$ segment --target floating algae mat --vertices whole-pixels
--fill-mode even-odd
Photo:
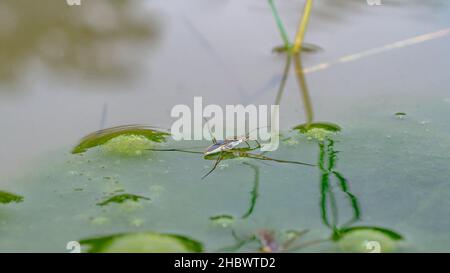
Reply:
[[[420,121],[391,119],[387,116],[384,124],[367,124],[356,129],[328,130],[329,134],[313,139],[306,131],[300,132],[298,128],[282,132],[280,149],[264,154],[279,159],[307,162],[313,166],[280,163],[245,157],[232,158],[222,161],[211,175],[201,181],[201,176],[215,163],[198,154],[145,150],[138,156],[131,156],[127,153],[110,153],[101,145],[79,154],[56,155],[48,158],[43,166],[17,180],[15,189],[25,199],[9,198],[20,202],[1,206],[0,245],[2,250],[11,251],[27,250],[65,252],[68,241],[81,241],[84,251],[179,252],[194,251],[268,251],[267,240],[261,233],[270,230],[276,234],[286,234],[295,229],[303,232],[293,240],[274,238],[272,244],[285,251],[354,251],[369,252],[380,248],[385,251],[413,251],[423,249],[440,249],[435,240],[450,241],[446,229],[433,229],[432,237],[425,221],[435,209],[445,212],[446,208],[426,188],[443,188],[447,183],[442,172],[425,175],[424,168],[430,167],[424,158],[447,157],[427,134]],[[210,144],[204,141],[193,144],[187,141],[176,142],[167,137],[164,142],[152,142],[151,147],[162,149],[175,148],[201,151]],[[429,181],[431,174],[438,183],[425,184],[412,182],[406,187],[396,181],[415,177],[419,179],[409,181]],[[420,201],[399,207],[398,202],[413,195]],[[408,146],[411,141],[429,147],[426,151]],[[444,160],[441,165],[435,163],[433,168],[446,170]],[[400,154],[399,148],[391,149],[395,146],[405,148],[406,157]],[[449,139],[439,139],[440,143],[450,145]],[[146,243],[158,241],[153,248]],[[314,129],[327,130],[322,124]],[[366,244],[378,241],[379,245]]]

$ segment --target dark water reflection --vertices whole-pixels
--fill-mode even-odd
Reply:
[[[80,76],[97,80],[105,79],[110,80],[129,76],[143,65],[140,54],[134,48],[150,47],[156,43],[159,29],[156,18],[150,14],[140,11],[140,3],[135,1],[108,0],[84,1],[81,6],[68,6],[65,1],[53,0],[30,1],[26,0],[7,1],[0,2],[0,80],[4,82],[14,82],[24,74],[28,65],[37,60],[49,67],[51,72],[58,74],[63,72],[75,77]]]

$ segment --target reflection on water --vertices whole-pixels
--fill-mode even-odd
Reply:
[[[129,1],[109,0],[86,1],[80,6],[68,6],[65,1],[53,0],[30,1],[26,0],[16,0],[12,1],[1,1],[0,6],[0,81],[13,81],[24,73],[26,66],[37,60],[41,61],[55,72],[64,72],[76,76],[80,74],[93,79],[100,79],[105,75],[110,80],[118,76],[130,75],[135,69],[139,68],[140,62],[132,48],[144,45],[149,47],[156,37],[158,28],[154,19],[139,11],[139,4]]]
[[[66,241],[79,240],[94,251],[251,251],[275,252],[296,251],[401,251],[404,243],[426,250],[448,250],[448,211],[448,133],[448,65],[446,35],[439,35],[432,41],[421,35],[449,27],[441,22],[413,31],[411,26],[422,27],[421,22],[408,22],[408,26],[397,26],[385,36],[367,32],[366,28],[379,24],[383,32],[398,22],[392,15],[402,7],[437,7],[445,1],[386,1],[386,9],[372,8],[383,14],[378,18],[364,17],[361,25],[343,20],[351,14],[371,12],[364,1],[314,1],[311,26],[328,32],[336,21],[345,29],[333,35],[308,31],[307,38],[325,49],[307,56],[284,51],[269,55],[270,48],[280,44],[269,6],[256,16],[234,1],[208,2],[208,13],[196,9],[207,2],[194,0],[186,4],[181,1],[159,2],[154,6],[169,14],[169,22],[163,45],[151,61],[157,76],[146,79],[137,89],[152,92],[134,92],[133,96],[95,97],[90,93],[72,97],[61,91],[62,101],[80,105],[72,119],[60,108],[51,108],[56,99],[45,103],[30,96],[36,107],[22,115],[30,106],[21,100],[1,107],[8,134],[3,134],[5,144],[4,162],[10,162],[12,156],[26,157],[25,151],[32,150],[30,131],[48,138],[41,143],[58,148],[54,158],[44,156],[50,151],[45,147],[42,163],[30,171],[20,169],[22,177],[11,179],[8,186],[0,185],[0,251],[65,251]],[[39,4],[17,0],[0,4],[0,75],[5,82],[21,76],[22,68],[36,56],[55,72],[93,73],[97,76],[123,75],[128,65],[137,68],[140,60],[133,62],[133,44],[151,45],[158,33],[152,18],[139,19],[134,14],[140,5],[130,1],[86,1],[82,7],[71,8],[46,0],[45,16],[32,14]],[[108,105],[108,123],[125,124],[136,122],[162,124],[172,105],[191,100],[193,94],[202,94],[217,103],[238,103],[241,89],[255,90],[274,74],[279,75],[268,85],[267,92],[249,103],[274,101],[287,113],[282,120],[295,130],[283,133],[280,149],[270,154],[259,153],[257,149],[241,148],[220,155],[206,156],[188,143],[175,143],[165,138],[169,135],[149,128],[118,127],[88,135],[69,155],[70,145],[86,132],[97,130],[100,105]],[[286,23],[295,28],[301,8],[300,1],[277,1]],[[348,54],[359,61],[306,73],[314,64],[328,62]],[[116,50],[122,42],[127,43],[125,55]],[[38,116],[41,108],[51,109],[48,116]],[[295,71],[294,85],[288,81],[291,69]],[[62,116],[55,123],[44,119],[50,116]],[[90,118],[95,119],[92,127],[84,127]],[[414,41],[398,43],[408,37],[417,37]],[[367,45],[353,45],[359,41],[367,41]],[[296,7],[285,14],[287,5]],[[19,123],[25,130],[14,130]],[[162,248],[147,248],[158,243]],[[169,245],[177,245],[176,249],[164,248]],[[92,112],[86,110],[91,101]],[[307,167],[302,162],[315,163]]]

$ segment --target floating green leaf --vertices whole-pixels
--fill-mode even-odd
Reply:
[[[81,240],[80,243],[83,247],[86,247],[88,252],[93,253],[162,253],[160,252],[169,253],[192,252],[202,252],[203,248],[201,243],[184,236],[171,234],[164,234],[152,232],[141,232],[139,233],[135,233],[119,234],[108,236]]]
[[[331,135],[335,134],[341,131],[341,127],[333,123],[325,122],[315,122],[317,123],[313,123],[307,124],[307,123],[299,125],[292,129],[297,130],[308,137],[308,139],[313,139],[317,140],[322,141],[331,137]]]
[[[365,227],[362,226],[358,227],[346,228],[339,231],[339,235],[335,235],[334,239],[338,238],[338,245],[343,251],[358,252],[390,252],[395,251],[398,245],[397,242],[403,239],[401,235],[394,231],[388,229],[376,227]]]
[[[102,206],[109,205],[107,204],[114,203],[122,203],[129,200],[132,201],[137,202],[141,199],[145,200],[149,200],[151,199],[143,196],[142,196],[131,194],[118,194],[106,199],[106,200],[97,203],[97,205]]]
[[[329,122],[315,122],[313,123],[307,124],[307,123],[299,125],[293,128],[295,130],[297,130],[302,133],[305,133],[312,129],[322,129],[331,132],[336,133],[341,131],[341,127],[339,125]]]
[[[124,126],[114,127],[94,132],[90,134],[85,137],[73,148],[72,152],[73,154],[82,153],[93,147],[99,146],[104,144],[113,139],[119,136],[139,136],[144,137],[150,141],[159,143],[165,141],[166,137],[170,135],[169,133],[159,131],[150,126],[142,125],[126,125]]]
[[[143,136],[137,135],[121,135],[106,142],[102,147],[104,151],[114,154],[124,156],[138,156],[144,154],[142,153],[152,147],[152,142]]]
[[[402,235],[392,230],[380,227],[370,226],[356,226],[354,227],[342,228],[338,230],[338,232],[334,235],[333,239],[335,240],[339,240],[341,238],[346,234],[354,231],[363,230],[369,230],[378,232],[382,233],[387,236],[394,240],[402,240],[404,239]]]
[[[5,204],[11,203],[13,202],[18,203],[23,201],[23,197],[18,195],[3,191],[0,191],[0,203]]]

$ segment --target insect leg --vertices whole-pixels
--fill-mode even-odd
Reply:
[[[254,141],[257,143],[257,148],[261,148],[261,146],[259,142],[257,142],[259,141],[255,139]]]
[[[203,180],[205,178],[214,171],[223,158],[222,154],[221,152],[218,158],[213,166],[213,168],[201,178]]]

